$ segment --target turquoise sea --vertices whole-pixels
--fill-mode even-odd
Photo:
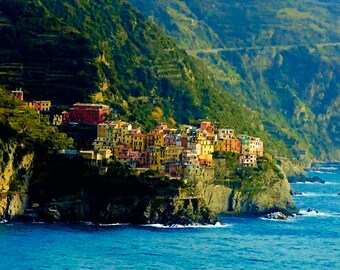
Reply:
[[[340,269],[340,194],[340,165],[329,164],[315,171],[308,171],[309,176],[318,175],[327,182],[325,184],[305,183],[292,184],[293,188],[304,193],[293,197],[302,214],[283,221],[276,221],[257,218],[233,218],[221,216],[224,225],[180,227],[164,227],[160,225],[144,226],[134,226],[126,224],[113,224],[109,226],[94,226],[85,222],[81,224],[28,224],[12,223],[0,224],[0,269]],[[307,212],[308,207],[318,211]]]

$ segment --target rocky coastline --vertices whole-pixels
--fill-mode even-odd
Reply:
[[[318,176],[308,177],[306,175],[300,174],[298,175],[289,176],[288,179],[289,183],[304,183],[308,182],[313,183],[320,183],[322,184],[326,182]]]
[[[108,200],[98,199],[90,199],[83,196],[80,198],[64,198],[61,200],[52,202],[47,206],[38,206],[27,208],[23,214],[14,219],[29,222],[45,222],[49,223],[60,222],[72,222],[87,221],[93,224],[111,224],[116,223],[139,224],[162,224],[168,226],[176,224],[180,225],[201,224],[215,224],[219,221],[217,215],[208,208],[203,200],[195,199],[190,199],[186,200],[177,198],[150,198],[142,197],[120,198],[112,198]]]
[[[124,223],[137,224],[161,224],[165,225],[214,224],[219,221],[218,214],[223,214],[237,216],[261,216],[278,211],[290,216],[298,211],[292,201],[289,183],[282,171],[268,161],[266,168],[261,171],[252,169],[237,170],[233,171],[224,166],[229,162],[224,159],[215,160],[215,169],[205,170],[203,174],[190,180],[186,184],[181,180],[171,180],[163,176],[158,176],[151,172],[139,175],[119,163],[113,164],[111,170],[104,176],[100,176],[94,167],[84,165],[82,160],[64,160],[57,156],[41,159],[34,158],[34,154],[29,153],[14,161],[17,156],[18,147],[13,145],[7,149],[10,157],[6,164],[1,165],[3,169],[0,174],[2,178],[1,185],[2,192],[0,204],[0,216],[2,220],[17,220],[31,222],[72,222],[87,221],[97,224]]]

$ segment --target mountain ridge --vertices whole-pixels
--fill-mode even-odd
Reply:
[[[263,138],[268,144],[268,149],[281,155],[290,155],[288,150],[282,143],[275,140],[265,132],[255,112],[250,110],[229,93],[224,92],[204,65],[196,59],[187,55],[184,50],[179,49],[172,40],[166,37],[158,26],[147,20],[125,1],[100,0],[95,3],[71,1],[44,1],[32,0],[28,2],[19,0],[11,1],[5,0],[0,3],[0,9],[6,22],[0,29],[2,35],[7,38],[0,45],[0,54],[7,56],[0,61],[0,84],[9,89],[22,86],[28,99],[50,99],[57,104],[70,106],[73,102],[82,101],[104,102],[117,112],[118,116],[149,129],[162,121],[173,125],[180,123],[191,123],[208,117],[225,125],[232,126],[240,132],[254,134]]]
[[[298,3],[294,1],[281,2],[256,0],[236,1],[232,2],[223,0],[195,1],[190,0],[180,1],[149,1],[147,10],[141,0],[130,0],[133,4],[143,12],[145,16],[155,21],[171,36],[176,39],[179,46],[203,60],[212,70],[215,78],[226,91],[231,93],[248,106],[260,114],[264,127],[277,139],[282,140],[293,149],[295,157],[299,157],[300,150],[305,150],[311,156],[315,156],[322,160],[338,160],[340,155],[339,126],[340,117],[339,106],[339,59],[340,21],[337,15],[340,7],[335,1],[324,2],[320,1]],[[184,30],[193,28],[197,25],[204,25],[200,33]],[[204,31],[212,31],[216,39],[206,40]],[[334,44],[334,46],[317,46],[317,44]],[[216,48],[239,48],[221,50]]]

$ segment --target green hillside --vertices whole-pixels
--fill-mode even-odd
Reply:
[[[167,33],[176,39],[181,48],[204,60],[213,72],[214,77],[227,92],[231,93],[261,115],[262,123],[270,133],[290,146],[297,156],[300,150],[304,150],[320,159],[339,160],[340,154],[339,126],[340,120],[339,104],[340,100],[339,64],[340,36],[340,5],[335,1],[276,1],[254,0],[237,1],[215,0],[188,0],[180,1],[150,0],[147,5],[141,0],[130,1],[149,18],[164,28]]]
[[[15,160],[19,164],[22,158],[25,154],[34,152],[38,155],[46,156],[47,154],[52,153],[56,150],[65,148],[72,147],[73,143],[71,139],[67,138],[66,134],[60,133],[56,128],[49,125],[32,109],[22,108],[20,103],[15,100],[6,90],[0,88],[0,170],[1,174],[10,158],[10,154],[9,152],[12,148],[16,151]]]
[[[51,99],[54,104],[69,105],[77,101],[97,101],[107,103],[117,112],[118,116],[139,124],[148,129],[161,122],[166,122],[172,125],[179,123],[196,123],[200,119],[210,119],[235,128],[237,132],[247,133],[260,136],[267,142],[267,149],[277,155],[289,155],[290,153],[283,143],[272,138],[264,129],[256,113],[240,103],[233,95],[223,90],[213,78],[212,73],[199,61],[176,46],[172,40],[168,38],[156,24],[146,20],[139,12],[123,0],[75,1],[2,0],[0,4],[0,33],[3,38],[0,44],[0,84],[9,90],[20,86],[25,90],[25,99]]]

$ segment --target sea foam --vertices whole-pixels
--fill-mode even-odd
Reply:
[[[309,210],[300,210],[299,213],[300,215],[310,217],[340,217],[340,213],[332,213],[322,212],[315,210],[307,211]]]
[[[155,224],[146,224],[140,226],[146,227],[150,227],[162,229],[178,229],[197,228],[217,228],[230,227],[233,225],[229,224],[222,224],[219,222],[215,223],[217,224],[202,225],[204,224],[193,224],[187,225],[175,224],[171,225]]]

